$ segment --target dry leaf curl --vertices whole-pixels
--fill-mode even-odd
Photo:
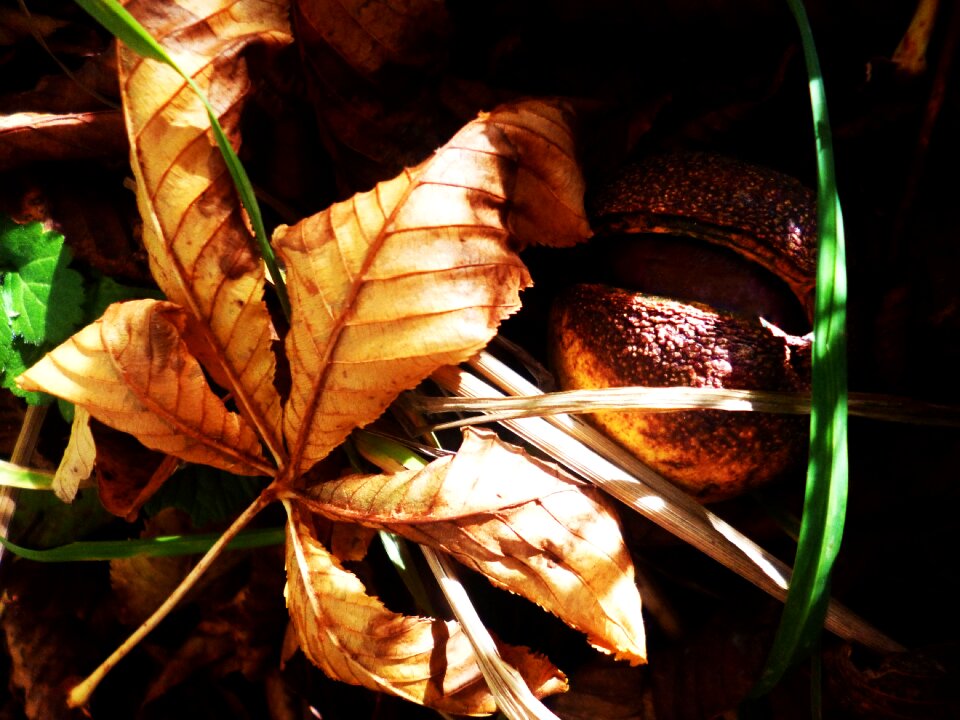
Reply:
[[[594,647],[635,664],[647,661],[640,595],[634,582],[634,569],[614,511],[595,488],[582,486],[562,476],[556,467],[507,444],[490,431],[470,429],[458,454],[433,461],[425,469],[370,476],[352,476],[321,484],[311,494],[311,507],[332,519],[351,520],[396,533],[421,544],[450,552],[462,563],[489,577],[495,584],[534,601],[586,635]]]
[[[88,482],[93,470],[97,452],[94,438],[89,424],[90,414],[82,407],[77,407],[75,411],[69,440],[53,479],[53,491],[62,502],[72,503],[81,487]]]
[[[276,363],[271,346],[274,333],[264,301],[264,269],[241,209],[229,174],[212,137],[207,113],[197,95],[171,67],[141,57],[120,45],[121,88],[140,212],[143,219],[143,238],[155,280],[167,297],[188,311],[190,347],[218,383],[231,392],[242,415],[255,427],[277,458],[284,453],[279,439],[280,401],[272,382]],[[206,94],[234,143],[242,103],[252,87],[241,52],[253,44],[277,44],[290,42],[286,4],[262,0],[197,0],[179,5],[132,1],[127,6]]]
[[[287,602],[299,642],[307,657],[332,678],[378,691],[390,693],[445,712],[472,715],[493,713],[497,708],[477,664],[471,644],[456,622],[399,615],[388,610],[379,600],[368,595],[359,579],[343,568],[318,540],[309,512],[297,505],[289,505],[287,542]],[[562,674],[546,660],[524,649],[501,645],[499,649],[506,660],[515,666],[538,697],[566,689]]]
[[[187,321],[186,312],[172,303],[150,300],[140,300],[110,305],[102,318],[71,337],[17,379],[25,390],[47,392],[84,407],[92,416],[107,425],[133,435],[146,446],[190,462],[201,463],[246,476],[272,473],[263,456],[257,436],[243,418],[229,411],[210,388],[196,359],[190,354],[181,336]]]

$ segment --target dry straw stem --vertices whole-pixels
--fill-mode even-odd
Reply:
[[[445,597],[473,647],[482,673],[497,702],[498,710],[511,720],[559,720],[530,690],[518,672],[502,659],[466,591],[456,576],[456,571],[446,557],[421,544],[420,548]]]
[[[412,401],[419,410],[428,413],[457,412],[476,412],[484,414],[438,424],[431,429],[438,430],[520,418],[565,413],[570,414],[633,410],[648,412],[667,412],[684,409],[708,409],[738,412],[759,412],[793,414],[810,414],[810,393],[800,393],[711,388],[675,387],[647,387],[637,386],[565,391],[526,396],[466,399],[457,397],[433,397],[411,394]],[[851,415],[886,421],[960,427],[960,408],[913,401],[903,398],[863,393],[851,393],[849,410]]]
[[[767,593],[782,601],[786,598],[791,574],[790,568],[600,433],[574,417],[559,414],[543,418],[528,418],[502,421],[506,427],[574,472],[585,478],[681,539],[708,555]],[[825,623],[826,628],[840,637],[882,653],[901,652],[904,648],[838,603],[831,601]],[[511,395],[537,395],[539,390],[487,353],[481,353],[470,364],[477,373]],[[436,372],[432,378],[444,389],[462,397],[494,397],[503,395],[477,375],[449,366]]]

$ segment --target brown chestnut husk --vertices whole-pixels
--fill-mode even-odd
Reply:
[[[597,284],[574,286],[556,299],[551,320],[550,357],[562,389],[588,389],[637,385],[657,387],[679,386],[778,391],[809,391],[810,337],[791,336],[760,317],[752,307],[744,313]],[[679,157],[658,158],[628,169],[599,193],[594,210],[595,242],[632,233],[671,233],[725,246],[778,276],[807,310],[812,296],[815,250],[813,195],[790,177],[713,155],[689,154]],[[799,462],[806,449],[808,420],[802,417],[764,413],[699,410],[662,412],[606,411],[590,415],[592,422],[665,477],[705,502],[725,499],[772,480]]]
[[[791,391],[808,390],[809,340],[786,335],[756,318],[751,319],[698,304],[683,303],[600,285],[577,285],[558,298],[551,317],[553,364],[561,388],[582,389],[639,385],[659,387],[679,386]],[[704,501],[726,499],[780,475],[802,455],[806,442],[807,419],[796,416],[707,410],[654,413],[630,411],[602,411],[591,416],[593,423],[667,478]]]

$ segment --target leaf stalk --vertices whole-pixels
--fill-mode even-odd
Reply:
[[[145,637],[168,615],[192,588],[228,545],[255,516],[275,499],[275,488],[272,484],[262,492],[224,532],[161,605],[105,660],[85,679],[70,690],[67,700],[68,707],[75,708],[86,706],[92,694],[110,671]]]

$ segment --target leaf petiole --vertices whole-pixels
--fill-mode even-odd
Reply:
[[[67,703],[70,708],[84,707],[99,684],[115,665],[121,661],[126,655],[164,619],[191,589],[218,557],[256,515],[274,500],[275,495],[272,486],[262,492],[215,541],[193,568],[161,605],[105,660],[88,676],[69,691]]]

